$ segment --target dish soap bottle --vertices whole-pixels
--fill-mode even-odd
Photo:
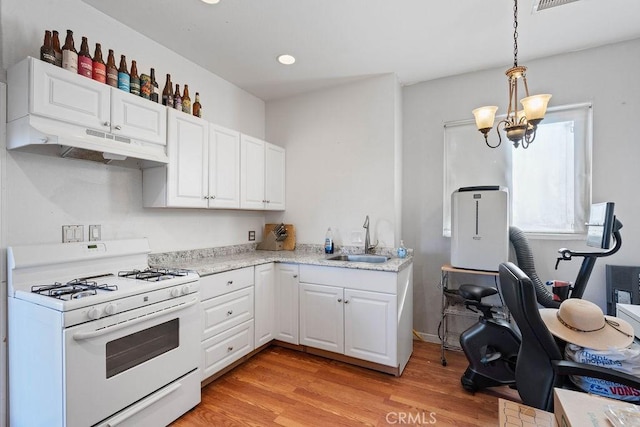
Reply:
[[[324,248],[326,254],[333,254],[334,252],[334,246],[331,228],[329,227],[326,234]]]
[[[397,256],[400,258],[405,258],[407,254],[407,251],[404,245],[403,240],[400,241],[400,246],[397,250]]]

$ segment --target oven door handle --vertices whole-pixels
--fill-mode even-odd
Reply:
[[[181,387],[181,383],[175,383],[151,396],[145,401],[139,402],[139,404],[134,406],[108,421],[104,427],[114,427],[129,419],[141,411],[156,403],[167,396],[176,391]]]
[[[107,327],[89,332],[77,332],[73,334],[73,338],[75,341],[79,341],[98,337],[126,327],[132,326],[138,323],[147,321],[158,317],[188,308],[198,303],[200,299],[196,298],[191,301],[186,303],[163,310],[155,312],[145,316],[143,316]]]

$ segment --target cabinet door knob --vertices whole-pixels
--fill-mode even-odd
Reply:
[[[336,301],[340,303],[341,301],[342,303],[342,299],[340,298]]]
[[[211,198],[209,199],[214,199],[217,197],[214,195],[209,197]]]
[[[228,353],[229,352],[233,351],[233,346],[229,346],[227,349]]]
[[[293,278],[298,278],[298,275],[293,275]]]
[[[227,287],[228,286],[233,284],[233,280],[229,280],[227,283]]]
[[[123,128],[119,125],[116,125],[115,128],[115,130],[120,130]]]
[[[347,304],[349,303],[349,300],[345,300],[344,303]]]
[[[227,316],[230,316],[234,313],[232,312],[234,311],[230,310],[228,311],[227,312]]]
[[[106,121],[103,123],[103,126],[110,126],[110,122]]]
[[[206,200],[210,198],[207,196],[203,196],[203,200],[204,199]]]

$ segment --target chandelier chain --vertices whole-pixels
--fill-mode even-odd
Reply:
[[[518,7],[517,0],[514,0],[514,25],[513,23],[514,31],[514,67],[516,67],[518,63],[517,59],[518,51],[518,46],[517,42],[518,34],[517,30],[518,26],[517,16],[518,12]]]

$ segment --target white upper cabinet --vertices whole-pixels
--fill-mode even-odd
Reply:
[[[167,137],[167,107],[138,96],[132,95],[116,88],[110,87],[111,91],[111,118],[110,122],[111,132],[116,135],[125,135],[132,138],[165,144]]]
[[[167,199],[167,206],[180,207],[208,207],[208,153],[209,123],[197,117],[183,113],[169,108],[168,123],[168,149],[169,163],[167,167],[168,192]]]
[[[33,58],[28,58],[11,68],[10,74],[8,122],[30,114],[40,116],[132,139],[166,145],[167,108],[161,105],[93,80]]]
[[[143,173],[143,203],[145,207],[231,208],[239,208],[240,178],[239,172],[240,162],[240,136],[239,132],[209,123],[202,119],[173,109],[168,109],[168,148],[169,165],[145,169]]]
[[[240,207],[244,209],[269,210],[285,210],[285,152],[283,148],[253,137],[241,135],[241,192]]]
[[[209,128],[209,144],[208,197],[209,207],[222,208],[240,208],[240,136],[239,132],[216,125],[210,123]]]

